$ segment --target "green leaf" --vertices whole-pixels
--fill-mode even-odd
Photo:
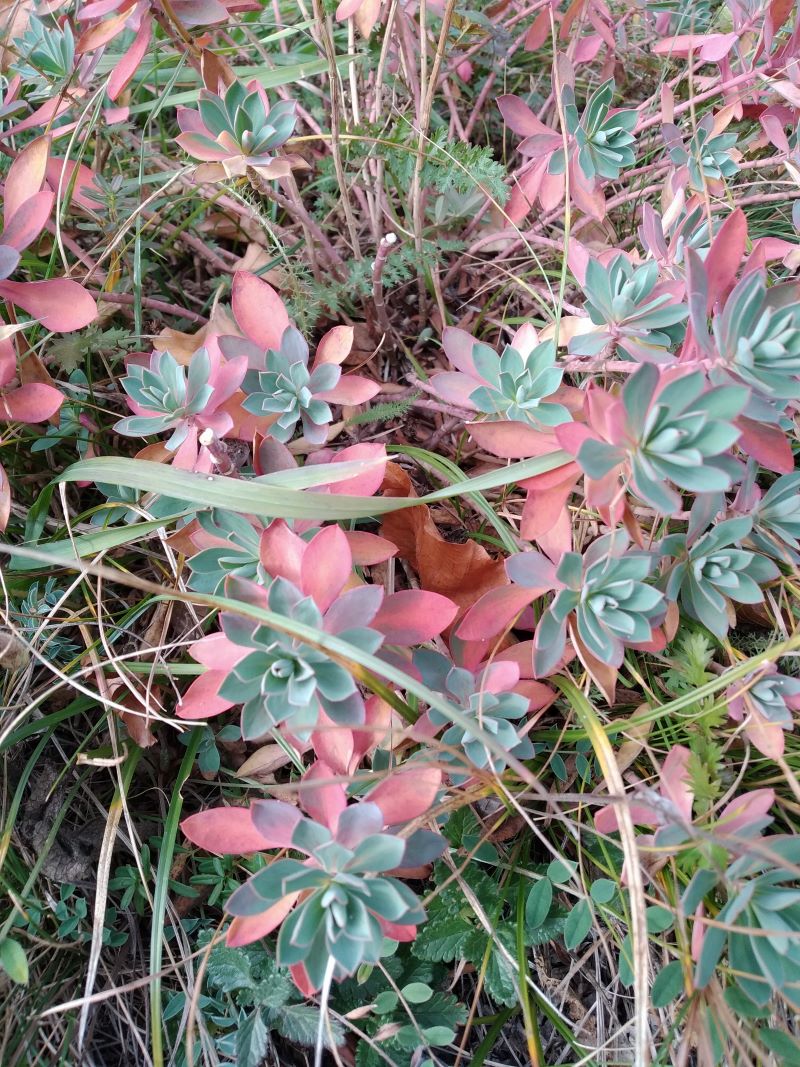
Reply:
[[[434,991],[426,983],[418,982],[412,982],[402,988],[403,997],[411,1004],[421,1004],[427,1002],[431,997]]]
[[[684,990],[683,969],[681,962],[676,960],[667,964],[658,974],[653,983],[651,994],[651,999],[654,1006],[658,1008],[664,1007],[681,995]]]
[[[449,1044],[455,1039],[455,1032],[447,1027],[438,1025],[424,1029],[421,1033],[428,1044],[434,1046],[444,1046]]]
[[[564,930],[564,939],[567,949],[572,950],[582,943],[592,927],[593,913],[590,901],[585,897],[575,905],[567,918]]]
[[[0,944],[0,965],[12,981],[21,985],[27,985],[29,980],[29,969],[26,955],[21,943],[7,936]]]
[[[592,884],[590,888],[590,894],[593,901],[598,904],[607,904],[612,900],[617,890],[617,884],[611,880],[604,878],[598,878]]]
[[[255,987],[251,971],[250,961],[247,955],[239,949],[229,948],[224,945],[216,945],[209,956],[207,967],[207,978],[209,985],[226,993],[236,990],[251,989]]]
[[[346,473],[347,464],[326,465],[323,472],[317,464],[253,481],[189,472],[150,461],[109,457],[98,457],[73,464],[56,478],[56,482],[82,480],[97,481],[169,496],[206,507],[218,507],[239,513],[284,518],[326,520],[371,516],[507,485],[554,469],[570,461],[567,453],[560,450],[543,456],[510,464],[503,468],[459,482],[419,498],[363,497],[334,494],[303,493],[300,487],[324,484],[343,480],[357,472]],[[364,469],[364,463],[354,462],[360,474]]]
[[[436,962],[450,962],[462,955],[464,946],[474,932],[472,925],[458,915],[447,915],[436,918],[430,916],[424,927],[425,933],[415,941],[413,951],[421,959]]]
[[[526,926],[533,931],[542,925],[549,913],[553,898],[553,885],[549,878],[545,877],[533,885],[528,895],[525,908],[525,916]]]
[[[374,1008],[375,1012],[382,1015],[392,1013],[398,1005],[398,996],[393,990],[385,990],[377,996],[374,1002]]]
[[[773,1028],[766,1028],[761,1030],[759,1036],[766,1047],[780,1057],[780,1062],[788,1067],[798,1067],[800,1063],[800,1045],[784,1032]]]
[[[646,908],[646,924],[648,932],[652,934],[665,932],[673,926],[675,919],[673,912],[666,908],[656,905]]]
[[[237,1062],[238,1067],[259,1067],[265,1057],[269,1044],[269,1032],[261,1012],[255,1011],[238,1024],[236,1038]]]
[[[558,859],[553,861],[548,865],[547,872],[547,877],[553,882],[557,884],[562,884],[568,882],[572,877],[578,865],[571,861]]]
[[[67,561],[94,555],[107,550],[143,540],[150,534],[169,526],[191,512],[181,512],[161,519],[155,519],[118,528],[114,527],[99,530],[95,533],[80,535],[71,539],[65,539],[26,546],[47,552],[53,566],[59,566],[59,556]],[[15,571],[37,570],[42,568],[42,562],[17,557],[11,561],[9,569]]]

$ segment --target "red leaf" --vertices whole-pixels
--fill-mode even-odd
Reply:
[[[22,283],[7,281],[0,282],[0,295],[22,308],[41,322],[46,329],[58,332],[69,332],[86,326],[97,317],[98,312],[95,300],[78,282],[65,278]]]
[[[431,765],[422,765],[402,769],[388,776],[366,795],[365,800],[376,803],[383,813],[386,826],[393,826],[417,818],[426,812],[434,803],[442,781],[442,771]]]
[[[423,590],[402,590],[385,597],[381,606],[370,625],[384,634],[388,644],[409,645],[425,642],[442,633],[454,620],[458,612],[458,606],[450,599],[437,593]]]
[[[274,847],[255,826],[248,808],[222,806],[209,809],[190,816],[182,821],[181,828],[184,834],[192,843],[205,850],[218,855],[237,855],[253,853]]]
[[[0,407],[5,418],[22,423],[34,423],[46,421],[60,408],[64,400],[63,394],[55,387],[44,384],[31,383],[22,385],[18,388],[0,396]]]
[[[231,299],[233,311],[238,325],[246,336],[264,349],[278,350],[285,330],[289,323],[289,317],[283,302],[275,290],[266,282],[249,272],[239,271],[234,276]]]
[[[747,220],[743,211],[738,207],[728,216],[718,232],[712,243],[705,261],[705,268],[708,280],[708,290],[707,311],[710,312],[715,305],[724,299],[732,286],[737,272],[744,256],[747,238]]]

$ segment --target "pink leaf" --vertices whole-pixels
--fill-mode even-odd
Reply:
[[[558,450],[559,445],[551,432],[539,431],[523,423],[511,421],[501,422],[473,422],[466,424],[470,434],[479,445],[494,455],[506,459],[522,459],[545,455]]]
[[[303,557],[308,546],[300,537],[291,530],[283,519],[276,519],[261,533],[260,546],[260,561],[271,576],[275,578],[282,577],[296,585],[300,584]]]
[[[766,816],[774,803],[775,797],[774,789],[765,788],[746,793],[732,801],[723,809],[718,818],[717,827],[729,833],[733,834]]]
[[[312,597],[321,612],[325,613],[342,591],[352,572],[352,561],[346,536],[340,527],[333,525],[325,528],[313,537],[306,547],[301,564],[301,587],[304,593]]]
[[[479,383],[483,381],[475,366],[472,355],[472,351],[476,342],[470,334],[460,328],[452,327],[446,327],[442,334],[442,343],[444,351],[451,365],[463,373],[471,376],[476,379]]]
[[[358,530],[344,531],[350,548],[354,566],[371,566],[385,561],[397,555],[398,549],[391,541],[377,535]]]
[[[403,590],[386,596],[372,623],[373,627],[383,633],[388,644],[411,645],[427,641],[440,634],[454,619],[458,611],[457,605],[448,598],[437,593],[423,590]]]
[[[689,775],[688,764],[691,753],[685,746],[677,745],[671,749],[662,766],[659,786],[661,794],[672,802],[685,820],[690,823],[692,817],[692,809],[694,794],[689,784]]]
[[[17,210],[9,220],[2,235],[2,243],[20,251],[28,247],[43,230],[49,218],[55,197],[49,189],[31,195]]]
[[[184,834],[192,843],[205,850],[218,855],[241,855],[260,851],[274,847],[255,826],[248,808],[226,806],[208,809],[190,816],[182,821],[181,828]]]
[[[344,375],[333,389],[317,393],[315,397],[326,402],[338,404],[344,406],[353,406],[364,403],[373,398],[380,390],[379,384],[361,376],[355,375]]]
[[[326,332],[319,342],[313,366],[331,363],[341,365],[349,354],[353,346],[354,326],[339,325]]]
[[[267,844],[261,847],[282,849],[292,847],[293,835],[303,816],[298,808],[282,801],[268,799],[254,801],[250,810],[253,825]]]
[[[498,587],[487,592],[467,613],[457,629],[458,637],[465,640],[485,640],[501,632],[531,603],[532,597],[530,589],[514,585]]]
[[[713,240],[704,264],[708,280],[708,290],[707,311],[710,312],[714,306],[725,298],[733,282],[745,252],[747,237],[747,220],[743,211],[738,207],[726,219]]]
[[[63,394],[56,387],[39,383],[26,383],[4,395],[0,396],[0,403],[5,417],[12,421],[27,423],[35,423],[45,421],[58,411],[64,400]]]
[[[507,125],[521,137],[529,137],[535,135],[543,135],[552,136],[554,131],[539,120],[529,106],[516,95],[509,94],[497,97],[497,105]]]
[[[130,47],[124,55],[119,59],[110,75],[107,87],[107,92],[110,100],[114,101],[128,84],[143,60],[150,42],[152,29],[152,19],[146,15],[142,20],[138,31]]]
[[[471,398],[480,385],[479,381],[461,372],[443,372],[434,375],[430,381],[431,388],[435,390],[439,398],[452,405],[470,410],[475,410],[475,405]]]
[[[40,321],[46,329],[56,332],[69,332],[86,326],[97,317],[98,312],[95,300],[78,282],[65,278],[22,283],[7,281],[0,282],[0,295],[23,309]]]
[[[245,335],[263,349],[279,350],[285,329],[289,324],[289,317],[283,302],[275,290],[266,282],[249,272],[239,271],[234,275],[231,300],[233,310],[237,323]]]
[[[302,779],[300,797],[302,806],[312,819],[330,829],[334,834],[341,813],[347,806],[347,796],[343,785],[336,781],[333,769],[319,760],[311,766]]]
[[[735,425],[742,431],[737,445],[746,455],[750,455],[766,468],[778,473],[792,473],[794,469],[794,456],[788,439],[783,431],[777,426],[771,426],[740,416]]]
[[[272,905],[259,915],[246,917],[238,916],[234,917],[228,930],[226,942],[229,947],[240,947],[251,943],[269,935],[282,923],[295,904],[300,894],[296,893],[291,893]]]
[[[361,6],[364,0],[341,0],[336,10],[335,16],[338,21],[343,21],[352,16]]]
[[[434,803],[442,781],[442,771],[431,765],[421,765],[417,767],[404,768],[389,775],[367,794],[365,799],[378,805],[383,813],[386,826],[393,826],[417,818],[426,812]]]
[[[203,637],[189,647],[189,652],[193,659],[210,670],[225,672],[232,670],[238,662],[248,654],[248,649],[235,645],[222,631]]]
[[[40,137],[33,141],[19,153],[9,169],[4,188],[4,226],[8,226],[11,220],[24,203],[41,189],[45,178],[50,142],[49,137]]]
[[[0,463],[0,532],[6,529],[10,515],[11,498],[10,485],[4,467]]]
[[[176,714],[178,718],[186,720],[201,720],[219,715],[234,706],[232,702],[219,696],[218,690],[227,676],[227,672],[210,670],[202,674],[193,681],[176,707]]]

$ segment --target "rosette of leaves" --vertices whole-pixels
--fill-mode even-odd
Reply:
[[[695,371],[666,379],[662,385],[658,369],[653,364],[643,364],[626,382],[621,395],[623,425],[612,427],[613,442],[591,439],[584,441],[577,453],[578,464],[590,478],[602,479],[619,466],[627,465],[633,489],[642,499],[660,512],[670,515],[681,508],[681,499],[668,483],[690,492],[709,493],[727,490],[739,475],[738,465],[728,451],[741,434],[732,421],[744,408],[749,396],[747,388],[736,385],[707,388],[703,372]]]
[[[304,437],[312,444],[323,444],[328,434],[326,428],[333,418],[329,404],[318,395],[334,389],[341,377],[341,368],[334,363],[319,363],[309,372],[309,348],[297,328],[290,326],[283,333],[280,349],[266,351],[264,370],[250,371],[244,376],[243,389],[248,395],[242,406],[249,412],[259,415],[277,415],[276,421],[270,426],[270,435],[283,444],[291,439],[298,421],[302,422]]]
[[[218,691],[221,698],[242,705],[242,735],[246,740],[258,737],[284,723],[296,737],[306,740],[316,725],[321,707],[333,722],[347,727],[364,722],[364,701],[350,672],[321,650],[266,624],[256,624],[240,616],[223,612],[221,619],[223,633],[233,643],[251,650],[233,666]],[[268,606],[272,612],[320,632],[326,631],[323,614],[313,599],[284,578],[276,578],[268,590]],[[383,634],[357,622],[371,620],[380,600],[374,598],[371,616],[360,599],[349,613],[352,617],[349,624],[337,629],[337,636],[363,652],[375,653],[383,642]],[[349,611],[343,604],[338,614],[334,605],[328,610],[336,615]]]
[[[215,509],[198,513],[197,520],[203,531],[217,541],[226,541],[226,545],[216,545],[202,550],[188,560],[191,572],[190,587],[198,592],[212,594],[218,591],[229,576],[266,583],[268,579],[266,572],[259,562],[260,535],[258,530],[242,516],[231,511]]]
[[[454,666],[447,657],[432,650],[422,649],[414,654],[414,664],[428,687],[442,693],[449,701],[456,705],[475,726],[474,731],[455,724],[442,712],[432,708],[428,714],[432,723],[438,727],[450,724],[442,736],[442,741],[452,749],[462,749],[471,765],[477,768],[489,766],[497,773],[505,769],[507,763],[488,751],[481,735],[490,734],[511,755],[519,759],[527,759],[533,755],[533,747],[528,737],[519,736],[519,724],[527,713],[529,702],[525,696],[512,692],[494,691],[491,676],[488,671],[478,675],[461,667]],[[444,751],[441,758],[449,762],[462,762],[456,753]]]
[[[210,180],[244,176],[249,166],[266,178],[282,177],[290,171],[290,162],[275,158],[275,153],[290,137],[296,124],[296,104],[292,101],[280,101],[271,105],[262,87],[252,80],[246,87],[241,81],[233,81],[222,97],[207,89],[200,90],[198,111],[182,108],[178,110],[178,122],[182,132],[175,140],[191,156],[209,165],[202,169],[204,178]]]
[[[563,371],[555,365],[556,355],[555,346],[551,340],[537,344],[526,356],[510,345],[505,347],[500,357],[488,346],[476,341],[472,351],[472,358],[476,368],[485,383],[478,386],[469,398],[477,410],[488,415],[553,427],[569,420],[571,416],[562,404],[546,401],[560,387]]]
[[[254,876],[234,893],[225,906],[232,915],[245,918],[260,915],[287,897],[304,895],[281,926],[277,944],[277,957],[280,965],[302,965],[313,987],[322,987],[331,961],[335,981],[353,974],[362,963],[377,963],[382,954],[385,935],[379,919],[401,926],[416,927],[426,916],[415,894],[403,883],[386,873],[403,865],[407,842],[396,836],[380,832],[384,820],[377,806],[362,802],[341,813],[337,839],[327,827],[303,818],[292,835],[291,847],[312,854],[318,866],[311,867],[296,859],[278,860]]]
[[[668,535],[661,543],[662,552],[677,559],[669,570],[664,585],[668,600],[678,601],[689,616],[702,624],[720,640],[724,639],[734,618],[732,603],[755,604],[763,601],[761,585],[778,577],[780,571],[772,561],[755,552],[738,547],[751,531],[753,520],[747,516],[723,521],[701,536],[695,538],[686,534]]]
[[[671,350],[680,339],[683,332],[681,325],[687,317],[689,309],[678,300],[674,285],[659,283],[659,268],[655,260],[636,267],[621,253],[606,267],[594,258],[588,261],[583,289],[587,297],[586,308],[593,323],[605,328],[572,338],[569,347],[570,353],[577,355],[595,355],[612,343],[625,357],[638,362],[664,362],[671,359]]]
[[[775,481],[752,510],[753,527],[749,539],[761,552],[772,557],[784,560],[788,558],[795,562],[800,561],[800,473],[783,475]]]
[[[214,391],[210,384],[211,362],[206,349],[199,349],[192,357],[187,371],[168,351],[155,351],[147,365],[132,363],[127,366],[128,373],[120,382],[139,413],[119,420],[115,425],[115,431],[126,436],[146,436],[172,430],[172,435],[166,443],[168,450],[176,450],[188,437],[190,418],[204,411]]]
[[[733,177],[740,169],[729,153],[736,145],[738,138],[736,133],[714,133],[714,115],[708,114],[697,124],[696,131],[686,146],[679,128],[671,123],[664,124],[662,130],[672,162],[678,167],[687,166],[691,185],[696,189],[703,189],[705,182]]]
[[[592,93],[587,102],[583,114],[579,117],[573,88],[568,85],[563,88],[562,98],[567,129],[577,145],[577,159],[580,170],[589,181],[597,178],[618,179],[623,168],[632,166],[635,160],[633,131],[638,120],[638,112],[634,110],[611,110],[610,106],[614,95],[615,85],[613,79],[605,82]],[[563,149],[554,153],[549,166],[550,174],[562,173],[566,167]]]
[[[734,720],[745,724],[745,733],[758,750],[771,757],[782,755],[784,746],[783,731],[791,730],[793,726],[792,712],[800,708],[800,679],[780,674],[774,664],[763,671],[751,675],[732,686],[726,694],[729,713]]]
[[[763,272],[751,272],[741,279],[730,294],[721,312],[713,318],[712,329],[718,353],[729,373],[783,409],[789,400],[800,397],[800,306],[794,285],[777,285],[768,289]]]
[[[300,782],[299,802],[309,815],[293,805],[277,800],[256,801],[247,809],[225,807],[206,810],[186,819],[181,826],[189,839],[204,848],[223,854],[279,849],[304,855],[304,861],[291,857],[274,860],[251,876],[227,901],[226,910],[235,917],[228,933],[228,945],[245,945],[282,926],[277,945],[277,962],[290,967],[297,986],[307,994],[323,986],[329,976],[337,981],[353,973],[363,963],[378,963],[386,936],[411,942],[426,915],[413,891],[388,873],[398,868],[419,866],[440,856],[447,842],[437,833],[421,829],[401,838],[392,828],[418,817],[431,806],[441,782],[441,772],[429,765],[416,764],[396,771],[355,804],[348,804],[344,786],[336,783],[330,766],[316,762]]]
[[[50,97],[54,89],[73,75],[75,64],[75,39],[70,23],[67,19],[60,25],[54,21],[47,25],[35,15],[30,15],[25,33],[14,41],[14,48],[19,58],[12,66],[12,70],[22,78],[30,99],[42,99]]]
[[[763,1008],[773,994],[788,1001],[795,1010],[800,1010],[800,896],[796,872],[800,857],[800,839],[782,835],[762,838],[763,849],[750,849],[727,868],[724,877],[727,900],[715,916],[715,924],[704,929],[695,974],[695,985],[701,989],[707,986],[726,947],[732,979],[752,1003]],[[690,915],[716,885],[719,876],[709,869],[697,873],[684,894],[683,910]]]
[[[507,573],[514,582],[537,589],[556,589],[556,595],[539,620],[534,639],[534,668],[537,675],[546,675],[555,669],[564,654],[569,623],[573,624],[578,638],[589,653],[602,663],[615,668],[621,666],[626,646],[652,641],[654,627],[662,620],[666,609],[663,593],[647,582],[655,561],[650,553],[630,548],[627,532],[616,530],[597,539],[582,556],[575,552],[565,552],[557,567],[538,552],[521,553],[511,557],[506,564]]]

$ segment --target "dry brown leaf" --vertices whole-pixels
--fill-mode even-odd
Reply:
[[[488,590],[508,583],[503,561],[493,559],[483,547],[475,542],[450,543],[440,533],[426,504],[385,516],[381,528],[381,535],[393,542],[398,548],[400,556],[407,560],[418,575],[422,588],[448,597],[458,604],[461,615]],[[416,495],[409,477],[404,470],[395,464],[388,463],[383,488],[384,496],[411,497]]]

